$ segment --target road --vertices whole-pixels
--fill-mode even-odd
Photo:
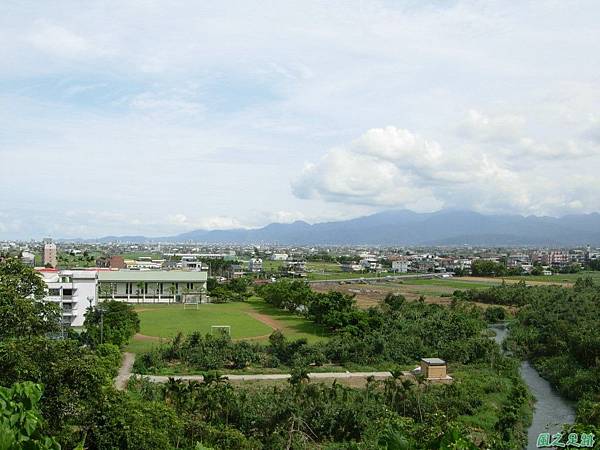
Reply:
[[[308,375],[310,380],[333,379],[350,379],[355,378],[366,379],[372,376],[374,379],[385,379],[392,376],[391,372],[385,371],[379,372],[327,372],[309,373]],[[229,381],[270,381],[285,380],[289,379],[292,375],[285,373],[279,374],[245,374],[241,375],[235,374],[229,374],[222,375]],[[176,375],[168,376],[147,375],[143,376],[150,381],[158,383],[165,383],[171,378],[184,381],[203,381],[203,375],[198,375],[180,376]]]
[[[124,352],[123,354],[122,363],[117,376],[115,379],[115,388],[119,390],[125,390],[128,381],[131,376],[131,372],[134,364],[135,358],[135,353]]]

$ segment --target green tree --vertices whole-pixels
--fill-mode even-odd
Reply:
[[[8,258],[0,263],[0,339],[9,337],[42,335],[51,332],[60,330],[61,311],[57,303],[42,301],[45,294],[45,284],[39,275],[30,267],[24,265],[17,258]]]
[[[93,346],[103,343],[110,343],[118,346],[122,346],[129,342],[135,333],[139,332],[140,326],[140,321],[138,315],[132,306],[123,302],[113,301],[109,301],[100,303],[97,307],[89,309],[85,316],[85,320],[84,325],[86,330],[83,336],[84,340],[89,344]]]
[[[502,264],[494,261],[488,260],[483,260],[481,259],[473,261],[471,268],[472,276],[492,276],[490,277],[502,276],[506,274],[506,267]]]
[[[60,450],[60,446],[54,438],[44,435],[45,422],[40,413],[39,404],[43,391],[42,386],[31,382],[14,383],[10,388],[0,387],[0,450]]]

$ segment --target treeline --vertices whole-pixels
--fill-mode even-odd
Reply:
[[[207,289],[212,303],[223,303],[241,301],[245,301],[252,295],[248,288],[252,285],[252,280],[246,277],[235,278],[223,283],[219,283],[215,278],[211,277],[207,279]]]
[[[538,276],[543,275],[544,269],[542,265],[538,263],[534,263],[532,270],[528,273],[521,266],[511,267],[507,267],[506,260],[502,261],[496,261],[480,259],[473,261],[470,274],[474,276],[496,277],[511,276],[525,276],[529,275]],[[593,260],[582,265],[578,263],[572,263],[558,268],[553,266],[552,271],[564,274],[578,273],[583,270],[600,270],[600,261]],[[458,270],[454,272],[458,275],[467,275],[466,271]]]
[[[561,297],[571,289],[558,286],[544,285],[527,286],[523,279],[516,283],[509,283],[503,282],[502,284],[485,289],[473,289],[462,291],[456,291],[452,294],[454,299],[491,304],[509,306],[521,306],[528,305],[537,298],[542,297]]]

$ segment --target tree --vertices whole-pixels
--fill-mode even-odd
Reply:
[[[488,322],[493,323],[499,322],[505,319],[506,315],[505,309],[500,306],[492,306],[487,308],[484,313],[484,317]]]
[[[87,429],[86,448],[102,449],[159,450],[174,448],[182,433],[182,425],[174,410],[163,403],[146,401],[133,398],[123,393],[111,391],[102,397],[92,414]]]
[[[136,293],[138,301],[138,304],[140,300],[140,296],[145,293],[144,289],[145,289],[145,283],[140,281],[136,283]]]
[[[42,411],[52,430],[57,433],[83,420],[89,409],[93,409],[95,403],[102,394],[104,387],[111,384],[120,363],[120,357],[106,343],[95,352],[72,339],[58,340],[41,337],[4,340],[0,342],[0,385],[8,385],[25,380],[43,384],[45,388],[41,406]]]
[[[45,424],[40,412],[39,404],[43,391],[42,385],[30,382],[14,383],[10,388],[0,387],[0,450],[60,450],[60,446],[55,439],[44,435],[43,431]]]
[[[209,277],[207,280],[207,290],[210,292],[214,290],[218,285],[217,279],[213,277]]]
[[[140,328],[140,321],[138,316],[133,307],[125,303],[116,301],[103,302],[97,307],[89,309],[85,317],[84,325],[86,329],[83,337],[86,342],[93,346],[103,343],[111,343],[118,346],[122,346],[126,344]]]
[[[502,264],[494,261],[488,260],[479,259],[472,262],[471,271],[473,276],[489,276],[493,277],[505,275],[506,271],[506,267]]]
[[[386,295],[382,303],[392,311],[396,311],[399,310],[406,300],[405,297],[400,294],[396,293],[391,293],[391,292]]]
[[[54,332],[60,329],[61,312],[58,304],[42,301],[45,294],[45,284],[39,275],[30,267],[24,265],[17,258],[8,258],[0,263],[0,339],[9,337],[42,335],[50,332]]]

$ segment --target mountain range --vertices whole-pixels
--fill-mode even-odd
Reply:
[[[383,212],[348,220],[312,224],[302,221],[290,223],[273,223],[257,229],[197,230],[171,236],[149,238],[144,236],[109,236],[85,241],[90,242],[187,242],[231,244],[326,245],[393,245],[424,246],[445,245],[449,246],[472,245],[516,246],[520,245],[543,246],[557,246],[600,245],[600,214],[596,213],[563,216],[559,218],[543,216],[499,215],[486,215],[470,211],[445,210],[432,213],[418,213],[407,210],[389,210]]]

